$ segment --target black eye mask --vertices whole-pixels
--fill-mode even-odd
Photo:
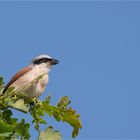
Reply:
[[[40,58],[42,59],[35,60],[34,59],[33,64],[39,64],[48,62],[52,60],[51,58]]]

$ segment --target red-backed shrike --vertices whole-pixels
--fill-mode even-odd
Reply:
[[[49,78],[48,74],[53,64],[54,65],[59,63],[59,61],[55,59],[54,59],[47,55],[41,55],[33,59],[31,63],[26,67],[22,69],[14,75],[7,85],[6,86],[3,92],[3,93],[10,87],[15,87],[15,89],[24,93],[31,97],[38,97],[42,94],[45,89],[46,86],[48,82],[48,78]]]

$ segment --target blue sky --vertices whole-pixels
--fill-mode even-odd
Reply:
[[[81,119],[83,123],[83,128],[76,139],[115,139],[119,138],[124,139],[140,139],[140,84],[140,32],[140,2],[100,2],[95,1],[85,2],[87,1],[67,2],[62,1],[52,2],[49,1],[45,2],[4,2],[0,1],[0,47],[1,51],[0,60],[0,73],[5,79],[6,84],[10,78],[16,71],[25,66],[30,62],[32,58],[40,54],[48,54],[60,60],[60,64],[54,67],[50,74],[50,82],[45,92],[40,99],[44,99],[51,92],[53,104],[57,102],[61,96],[68,95],[72,101],[71,105],[81,114]],[[56,123],[53,119],[49,119],[49,124],[53,124],[62,134],[65,139],[70,139],[72,128],[66,124],[60,123]],[[31,118],[21,113],[15,113],[20,118],[24,116],[27,120],[31,121]],[[36,135],[32,127],[31,131],[32,139],[36,139]]]

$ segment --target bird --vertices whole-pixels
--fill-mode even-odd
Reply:
[[[8,88],[13,87],[14,87],[15,90],[18,91],[22,92],[30,97],[36,97],[38,98],[44,91],[48,83],[49,77],[49,73],[53,65],[55,65],[59,63],[59,61],[53,58],[48,55],[40,55],[36,57],[30,62],[30,64],[19,71],[14,75],[5,87],[3,91],[4,94],[6,92]]]

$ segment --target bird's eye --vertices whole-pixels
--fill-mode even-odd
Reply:
[[[40,58],[40,63],[44,63],[47,62],[47,58],[42,58],[41,60]]]
[[[46,58],[42,58],[42,62],[45,62],[46,60]]]
[[[44,61],[47,62],[51,60],[50,58],[44,58]]]

